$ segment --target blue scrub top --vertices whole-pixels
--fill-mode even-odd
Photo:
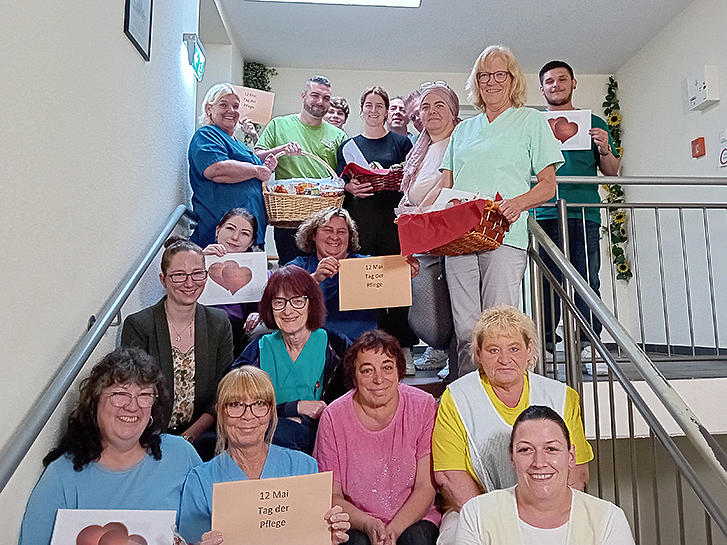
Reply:
[[[205,125],[196,131],[190,143],[188,154],[190,184],[193,192],[192,207],[198,218],[198,225],[191,237],[192,241],[202,247],[215,242],[215,229],[226,212],[235,207],[244,207],[256,217],[258,224],[256,244],[263,245],[265,240],[266,216],[262,194],[261,181],[255,178],[232,184],[214,182],[204,177],[203,172],[210,166],[218,162],[230,159],[257,165],[264,164],[244,143],[240,142],[215,125]]]

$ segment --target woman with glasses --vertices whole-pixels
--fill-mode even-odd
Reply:
[[[263,371],[253,366],[242,366],[229,372],[220,383],[217,396],[217,456],[210,461],[196,467],[188,475],[184,485],[179,514],[179,528],[181,534],[189,544],[216,545],[224,543],[224,537],[220,531],[210,531],[213,501],[213,487],[215,483],[256,479],[276,478],[317,473],[318,467],[315,459],[303,453],[271,444],[278,422],[275,409],[276,397],[270,377]],[[346,532],[350,526],[347,515],[338,507],[334,507],[319,516],[328,521],[331,534],[331,544],[337,544],[346,540]]]
[[[142,348],[159,363],[165,378],[167,387],[173,394],[173,404],[170,418],[162,424],[169,424],[169,432],[183,437],[194,444],[204,459],[211,459],[214,447],[214,433],[205,433],[214,426],[214,398],[218,383],[233,361],[233,343],[230,323],[226,313],[222,310],[203,306],[197,302],[203,291],[207,277],[203,252],[197,245],[187,240],[171,237],[167,242],[161,260],[161,273],[159,277],[166,294],[159,302],[127,317],[124,322],[121,337],[122,346]]]
[[[148,509],[177,510],[185,477],[190,469],[202,462],[192,446],[181,438],[163,434],[169,410],[169,396],[162,373],[152,358],[140,350],[119,348],[105,356],[82,382],[78,402],[68,417],[66,428],[58,443],[43,460],[45,469],[29,498],[21,528],[19,545],[49,545],[57,509]]]
[[[527,211],[554,196],[556,184],[555,170],[564,163],[559,143],[555,138],[549,125],[541,113],[524,105],[527,97],[525,76],[512,52],[503,45],[487,47],[479,56],[467,81],[468,100],[482,113],[460,123],[453,132],[441,166],[443,186],[478,194],[482,197],[499,201],[499,211],[510,224],[502,246],[494,250],[446,257],[445,267],[451,302],[458,354],[458,377],[476,369],[470,354],[470,340],[473,327],[483,310],[498,304],[518,305],[521,281],[526,267],[528,238],[527,227]],[[537,176],[537,183],[531,187],[531,173]]]
[[[327,404],[345,393],[341,360],[350,340],[324,327],[326,311],[321,291],[314,279],[303,269],[294,265],[287,265],[274,272],[269,279],[258,307],[264,324],[275,331],[251,342],[233,366],[252,365],[260,368],[270,376],[277,400],[276,410],[279,421],[272,440],[274,444],[308,453],[312,453],[319,418]]]

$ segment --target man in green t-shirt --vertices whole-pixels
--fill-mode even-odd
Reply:
[[[569,208],[568,213],[568,230],[570,261],[583,277],[587,279],[592,289],[600,296],[599,270],[600,266],[600,210],[596,208]],[[592,140],[591,150],[563,151],[565,162],[558,171],[557,176],[597,176],[599,168],[604,176],[618,176],[620,159],[605,121],[598,116],[592,115],[590,133]],[[548,111],[575,110],[571,96],[577,85],[572,68],[564,61],[550,61],[543,66],[539,73],[541,91],[546,100]],[[558,182],[558,195],[570,203],[600,203],[597,183],[590,185],[567,184]],[[560,319],[560,299],[555,295],[555,307],[551,313],[548,281],[544,281],[545,346],[552,352],[558,339],[553,331]],[[536,219],[549,236],[560,245],[556,209],[552,207],[536,209]],[[581,343],[583,347],[582,360],[586,362],[588,371],[592,373],[590,343],[585,334],[581,334]],[[588,305],[576,294],[576,305],[587,319],[590,315]],[[541,253],[550,270],[560,281],[560,273],[549,258]],[[594,330],[599,336],[603,325],[594,317],[590,317]],[[597,365],[597,374],[607,374],[606,364],[600,361]]]
[[[266,127],[255,146],[255,150],[269,150],[290,142],[298,145],[301,150],[309,152],[324,160],[335,172],[337,164],[337,149],[346,136],[343,131],[322,120],[329,108],[331,96],[331,85],[328,79],[319,75],[314,75],[306,81],[304,89],[301,94],[302,108],[299,113],[273,118]],[[294,178],[324,178],[332,176],[324,166],[313,160],[299,156],[280,156],[275,172],[275,177],[280,180]],[[296,227],[288,228],[274,227],[274,237],[280,265],[284,265],[301,253],[295,243]]]

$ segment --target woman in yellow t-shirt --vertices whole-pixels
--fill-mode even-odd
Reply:
[[[508,447],[512,426],[519,414],[532,404],[550,406],[566,421],[576,453],[576,467],[569,475],[569,486],[582,490],[588,480],[588,463],[593,457],[592,449],[586,440],[580,413],[578,394],[571,388],[557,381],[529,372],[534,366],[538,340],[535,325],[529,317],[512,306],[497,306],[485,311],[475,325],[472,336],[472,356],[480,369],[455,380],[443,394],[433,434],[433,461],[436,481],[440,487],[449,507],[443,518],[438,544],[453,544],[461,507],[466,501],[484,492],[513,486],[516,482],[516,476],[510,462]]]

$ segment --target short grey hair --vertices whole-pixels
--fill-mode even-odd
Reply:
[[[331,84],[330,80],[324,76],[315,74],[306,80],[304,90],[310,89],[312,84],[320,84],[326,86],[330,88]]]
[[[302,251],[308,254],[316,254],[315,238],[318,229],[329,222],[332,217],[340,217],[344,219],[349,231],[348,253],[356,252],[360,249],[359,238],[356,225],[348,211],[342,208],[334,207],[327,207],[310,215],[301,225],[298,229],[295,237],[298,248]]]
[[[229,94],[232,94],[240,100],[240,98],[233,86],[228,83],[221,83],[212,86],[207,92],[202,104],[202,112],[199,117],[199,121],[201,125],[207,125],[212,124],[212,120],[207,111],[207,106],[216,104],[221,98]]]

